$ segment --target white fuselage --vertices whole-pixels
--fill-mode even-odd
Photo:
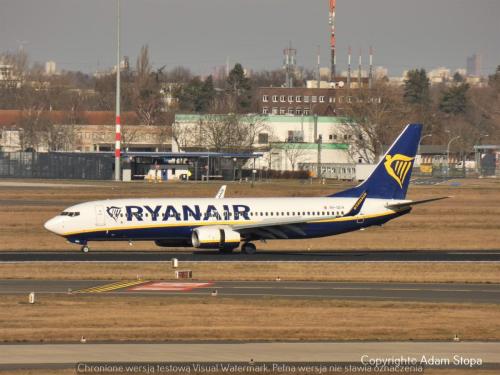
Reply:
[[[331,231],[324,225],[319,230],[307,231],[310,225],[350,222],[362,223],[367,219],[389,216],[395,212],[385,208],[386,204],[402,201],[367,199],[358,215],[351,217],[344,217],[357,200],[353,198],[342,198],[320,197],[318,198],[234,198],[222,199],[206,198],[126,199],[95,201],[79,204],[68,208],[44,225],[47,229],[76,243],[84,243],[91,240],[150,240],[176,238],[188,238],[194,227],[219,225],[230,226],[245,224],[259,224],[287,222],[295,220],[304,222],[306,237],[317,237],[344,232],[337,226],[331,225]],[[347,231],[354,230],[349,226]]]

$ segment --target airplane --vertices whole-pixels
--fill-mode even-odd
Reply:
[[[367,179],[355,187],[325,197],[224,198],[226,186],[221,188],[214,198],[162,198],[105,200],[82,203],[68,208],[55,217],[47,221],[44,226],[47,230],[65,238],[71,243],[80,245],[83,252],[89,252],[89,241],[153,241],[159,247],[193,247],[197,249],[213,249],[222,252],[232,252],[241,245],[241,253],[252,254],[257,251],[254,242],[281,239],[299,239],[325,237],[364,229],[371,226],[381,226],[391,220],[408,214],[415,205],[447,198],[442,197],[416,201],[407,200],[406,196],[414,161],[421,135],[422,124],[408,124],[381,159]]]

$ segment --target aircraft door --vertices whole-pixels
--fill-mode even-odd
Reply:
[[[99,226],[104,226],[105,224],[104,207],[102,206],[95,206],[96,220],[96,225]]]

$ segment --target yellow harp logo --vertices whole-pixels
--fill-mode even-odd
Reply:
[[[401,188],[405,180],[407,174],[412,166],[412,162],[414,158],[409,157],[405,155],[399,154],[395,154],[394,156],[388,155],[386,156],[386,160],[384,164],[386,170],[389,175],[398,183]]]

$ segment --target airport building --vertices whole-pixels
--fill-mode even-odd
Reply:
[[[114,113],[105,111],[83,112],[76,114],[59,111],[50,111],[42,114],[51,125],[45,130],[38,130],[30,131],[30,128],[34,129],[43,128],[30,120],[26,114],[19,110],[0,110],[0,150],[4,152],[14,152],[27,150],[33,150],[39,152],[53,151],[76,152],[89,152],[114,151],[115,136]],[[141,125],[133,112],[125,112],[122,117],[124,123],[122,135],[122,140],[125,151],[147,151],[154,152],[171,150],[171,141],[170,126],[164,125]]]
[[[227,152],[236,150],[243,151],[255,151],[263,154],[262,158],[255,160],[255,164],[247,167],[262,170],[288,171],[307,170],[311,171],[311,175],[316,175],[318,163],[331,166],[338,165],[352,165],[369,162],[355,149],[355,137],[361,137],[360,131],[356,125],[348,123],[344,118],[334,116],[292,115],[246,115],[240,116],[238,125],[232,124],[232,132],[247,135],[248,139],[241,139],[239,144],[232,144],[231,135],[224,131],[225,124],[231,115],[180,115],[175,116],[172,132],[172,151],[186,152],[191,151],[206,151]],[[220,137],[228,137],[225,139],[216,139],[218,133]]]

